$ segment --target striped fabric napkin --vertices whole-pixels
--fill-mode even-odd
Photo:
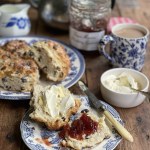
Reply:
[[[111,33],[113,26],[118,25],[116,24],[127,23],[135,23],[137,22],[129,18],[121,17],[112,17],[109,22],[108,25],[107,29],[108,33]]]

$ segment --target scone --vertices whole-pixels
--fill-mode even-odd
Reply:
[[[32,91],[34,85],[38,83],[39,79],[39,73],[38,68],[34,61],[29,59],[24,60],[24,59],[19,58],[11,53],[7,51],[0,49],[0,87],[6,90],[19,91]]]
[[[68,123],[69,119],[72,114],[76,113],[79,108],[81,103],[79,99],[75,99],[73,95],[70,92],[70,91],[62,86],[58,86],[54,85],[45,87],[45,88],[40,85],[37,85],[34,87],[33,96],[30,102],[31,107],[34,109],[30,116],[35,121],[44,123],[48,128],[49,129],[54,130],[58,130]]]
[[[32,53],[31,48],[25,41],[21,40],[12,40],[10,41],[9,41],[2,46],[1,48],[13,54],[19,56],[17,57],[26,58],[31,58],[33,55],[33,51]]]
[[[98,116],[89,111],[88,113],[83,113],[79,116],[80,117],[72,122],[69,122],[69,124],[65,126],[61,132],[59,134],[64,140],[62,141],[62,145],[66,147],[70,147],[74,149],[81,150],[84,148],[87,148],[92,147],[101,142],[106,138],[109,138],[111,133],[110,130],[106,124],[104,119],[106,118],[104,116],[99,118]]]
[[[36,62],[41,70],[45,73],[48,79],[54,81],[61,81],[68,75],[70,67],[70,62],[69,57],[66,52],[63,46],[58,43],[57,43],[53,41],[40,41],[35,43],[34,43],[32,47],[32,52],[34,53],[33,57]]]

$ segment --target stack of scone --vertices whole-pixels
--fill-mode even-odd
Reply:
[[[100,117],[94,113],[90,110],[79,110],[82,103],[81,99],[76,99],[74,95],[70,93],[71,92],[67,89],[61,86],[55,86],[57,85],[49,86],[44,88],[38,85],[34,87],[33,96],[30,102],[31,107],[33,108],[33,112],[29,115],[35,121],[44,123],[47,127],[48,129],[53,130],[59,130],[59,134],[60,138],[62,138],[61,146],[65,147],[69,147],[75,149],[81,150],[83,148],[92,147],[101,142],[106,138],[110,138],[110,131],[108,127],[105,122],[105,118],[104,116]],[[69,119],[74,113],[78,113],[78,118],[73,121]]]
[[[70,67],[70,61],[68,56],[63,46],[53,41],[40,41],[35,43],[31,46],[28,45],[25,41],[17,40],[13,40],[6,43],[0,47],[0,71],[1,69],[0,78],[0,87],[6,90],[21,91],[32,91],[34,86],[39,82],[39,78],[40,76],[39,72],[42,71],[46,76],[48,80],[57,82],[58,81],[62,81],[68,74]]]

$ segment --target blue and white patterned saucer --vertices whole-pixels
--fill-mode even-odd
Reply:
[[[21,135],[24,142],[31,150],[64,150],[68,149],[69,150],[68,148],[62,148],[60,145],[61,140],[62,140],[58,135],[58,131],[53,131],[49,130],[44,126],[35,122],[34,121],[30,119],[29,115],[31,112],[31,110],[28,110],[24,116],[22,120],[20,125]],[[115,129],[111,128],[111,125],[106,121],[108,125],[111,130],[112,131],[111,136],[109,139],[105,139],[104,141],[97,145],[93,148],[83,150],[112,150],[118,145],[122,138],[121,137],[116,131]],[[89,107],[89,101],[87,97],[79,96],[81,100],[82,104],[78,112],[69,119],[74,120],[83,109],[92,109],[90,110],[96,113],[96,111]],[[105,102],[101,101],[109,112],[113,115],[114,118],[122,124],[123,124],[123,122],[116,110]]]
[[[0,45],[2,45],[7,42],[13,40],[17,39],[19,40],[23,40],[27,42],[29,44],[31,44],[37,41],[42,40],[50,40],[55,41],[63,45],[70,59],[71,63],[71,68],[69,74],[60,84],[64,85],[67,89],[68,88],[75,84],[82,76],[85,70],[85,62],[83,56],[75,49],[70,46],[69,46],[58,40],[52,38],[44,37],[14,37],[10,38],[0,38]],[[0,99],[15,100],[19,100],[30,99],[30,92],[20,92],[4,91],[0,91]]]

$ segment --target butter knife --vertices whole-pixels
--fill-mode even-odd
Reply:
[[[126,130],[128,129],[126,129],[112,116],[109,111],[107,111],[105,107],[96,97],[85,85],[82,81],[79,81],[78,84],[80,88],[88,97],[90,101],[96,109],[103,111],[103,112],[107,119],[111,122],[114,127],[123,138],[131,142],[133,142],[133,138],[131,134]]]

